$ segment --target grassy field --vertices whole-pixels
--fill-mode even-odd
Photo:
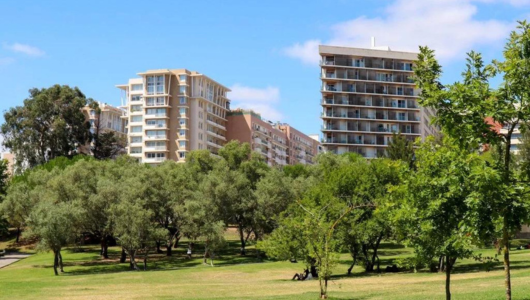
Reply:
[[[186,260],[184,244],[175,251],[174,257],[168,258],[163,255],[152,255],[148,262],[149,271],[128,271],[128,263],[118,264],[119,251],[118,247],[110,249],[110,260],[99,259],[97,247],[86,247],[64,251],[65,272],[57,277],[52,274],[52,253],[39,253],[0,270],[0,299],[318,299],[318,280],[301,282],[290,280],[294,273],[302,271],[304,265],[300,263],[258,261],[251,246],[248,257],[237,256],[238,243],[232,239],[226,248],[214,262],[214,267],[203,265],[198,252],[196,259]],[[365,274],[360,267],[355,267],[352,276],[345,275],[350,260],[348,255],[344,254],[329,287],[330,299],[444,299],[444,275],[426,272],[384,273]],[[457,263],[452,283],[453,299],[502,299],[504,291],[502,265],[498,263],[491,272],[485,272],[481,264],[473,260],[465,260]],[[513,269],[512,278],[514,299],[530,299],[530,250],[513,251]],[[411,250],[395,244],[385,243],[381,249],[382,267],[390,264],[394,259],[411,255]],[[11,242],[0,243],[0,248],[13,247]],[[493,250],[481,250],[486,255],[494,255]]]

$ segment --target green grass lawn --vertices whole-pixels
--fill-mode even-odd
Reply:
[[[84,247],[75,251],[71,249],[64,251],[65,272],[59,276],[53,276],[52,253],[39,253],[0,270],[0,299],[317,299],[319,288],[316,280],[302,282],[289,280],[295,272],[301,272],[304,265],[300,263],[259,261],[251,246],[247,257],[237,256],[238,244],[236,240],[230,240],[227,248],[214,260],[215,267],[203,265],[199,250],[195,251],[196,258],[189,260],[185,259],[185,242],[174,253],[174,257],[168,258],[163,255],[152,255],[148,262],[148,271],[128,271],[128,263],[118,264],[119,248],[110,248],[110,260],[99,259],[97,247]],[[436,273],[420,272],[365,274],[357,265],[351,277],[345,274],[350,262],[349,255],[343,254],[329,288],[330,299],[445,299],[444,290],[445,275]],[[464,260],[457,263],[452,279],[453,299],[502,299],[504,294],[502,263],[497,264],[491,272],[484,271],[482,265],[473,260]],[[513,270],[512,275],[513,299],[530,299],[530,250],[512,251]],[[387,243],[380,249],[383,269],[395,259],[411,255],[411,250],[398,245]],[[494,250],[481,250],[486,255],[494,255]]]

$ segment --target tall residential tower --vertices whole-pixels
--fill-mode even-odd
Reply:
[[[130,79],[127,84],[116,86],[123,91],[126,101],[122,104],[126,111],[126,115],[128,134],[128,154],[144,163],[157,164],[167,159],[183,162],[188,152],[192,150],[206,149],[215,154],[226,142],[226,119],[229,109],[230,101],[227,97],[228,88],[200,73],[184,69],[151,70],[138,74],[140,78]]]
[[[367,49],[326,46],[319,46],[319,51],[321,58],[321,68],[322,120],[323,145],[328,150],[336,153],[355,152],[369,158],[373,158],[383,154],[394,132],[400,132],[410,140],[434,134],[437,130],[430,125],[430,120],[434,113],[431,109],[423,108],[418,105],[417,99],[420,91],[416,87],[412,79],[414,62],[417,58],[417,53],[402,52],[392,51],[386,47]]]

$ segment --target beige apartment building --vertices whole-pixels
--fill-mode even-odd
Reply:
[[[168,159],[180,162],[184,161],[187,153],[192,150],[206,149],[215,155],[226,142],[226,119],[229,109],[230,101],[227,97],[229,89],[200,73],[183,69],[160,69],[138,73],[139,78],[130,79],[127,84],[116,86],[123,91],[122,106],[126,111],[123,118],[127,120],[128,142],[128,154],[142,162],[150,164],[158,164]]]
[[[122,118],[124,114],[124,110],[102,102],[97,102],[100,110],[99,116],[95,110],[90,108],[89,106],[85,106],[82,110],[86,120],[91,124],[90,129],[91,133],[102,133],[110,131],[114,132],[117,137],[125,140],[127,135],[126,130],[126,121]],[[92,143],[79,147],[79,152],[91,155],[91,149]]]
[[[8,164],[8,168],[7,170],[9,174],[13,175],[15,158],[14,154],[13,154],[9,152],[5,152],[0,154],[0,159],[7,160]]]
[[[322,116],[323,123],[322,130],[324,147],[329,151],[336,153],[356,152],[370,159],[384,154],[394,132],[400,132],[409,139],[424,138],[437,132],[436,128],[430,126],[430,121],[434,114],[433,110],[420,107],[417,100],[420,92],[412,79],[414,62],[417,58],[417,53],[392,51],[387,47],[375,47],[373,40],[371,49],[351,48],[319,45],[319,51],[321,58],[321,104],[323,109]]]
[[[261,115],[251,110],[235,109],[228,114],[228,123],[227,140],[237,140],[241,142],[248,142],[251,146],[252,150],[262,154],[266,162],[271,166],[291,164],[312,164],[317,153],[320,143],[290,126],[288,124],[276,123],[262,119]]]
[[[108,131],[112,131],[121,137],[126,137],[126,120],[122,118],[124,114],[124,110],[117,107],[112,106],[106,103],[98,102],[98,104],[100,111],[99,115],[96,114],[96,111],[87,106],[83,108],[83,112],[86,118],[91,124],[91,132],[93,133],[99,128],[99,130],[104,132]]]

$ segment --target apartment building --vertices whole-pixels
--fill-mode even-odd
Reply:
[[[226,142],[226,117],[229,110],[230,101],[227,97],[229,89],[210,78],[198,72],[185,69],[160,69],[138,73],[139,78],[129,79],[128,83],[116,86],[122,90],[122,106],[126,111],[123,118],[127,120],[128,140],[128,154],[142,162],[155,165],[169,159],[179,162],[185,161],[186,155],[190,150],[206,149],[215,155]]]
[[[322,129],[324,147],[329,151],[339,154],[347,152],[353,152],[358,153],[368,158],[373,158],[384,154],[394,132],[400,132],[410,140],[435,134],[438,130],[429,123],[435,113],[432,109],[420,107],[417,100],[420,92],[412,79],[414,62],[417,58],[417,53],[392,51],[387,47],[376,47],[372,40],[372,49],[352,48],[319,45],[319,51],[321,58],[321,98],[323,124]]]
[[[285,165],[289,162],[287,155],[289,145],[287,135],[281,130],[276,127],[275,123],[262,119],[261,115],[251,110],[236,109],[228,113],[227,140],[237,140],[243,143],[246,142],[250,144],[252,150],[262,155],[264,159],[270,166]]]
[[[260,114],[250,110],[237,109],[232,111],[228,115],[228,127],[227,136],[228,140],[236,140],[250,143],[252,150],[262,154],[266,162],[272,166],[276,165],[313,164],[320,145],[318,141],[308,136],[285,123],[276,123],[269,121],[263,119]]]
[[[123,119],[124,111],[121,109],[105,103],[97,102],[101,113],[97,114],[96,111],[88,106],[86,106],[81,110],[85,116],[85,119],[91,124],[90,131],[94,134],[99,133],[99,134],[110,131],[114,132],[116,136],[120,139],[126,140],[126,120]],[[89,143],[79,147],[78,152],[90,155],[92,154],[91,149],[94,143]]]
[[[287,137],[289,146],[287,155],[288,155],[287,163],[291,165],[298,164],[311,164],[315,163],[315,159],[319,151],[320,142],[303,133],[286,123],[279,123],[275,126],[285,133]]]
[[[83,108],[83,112],[86,118],[91,124],[91,132],[94,133],[98,130],[105,132],[108,131],[112,131],[121,137],[126,137],[126,121],[122,117],[124,114],[124,110],[102,102],[97,102],[100,110],[99,116],[95,110],[87,106]]]

